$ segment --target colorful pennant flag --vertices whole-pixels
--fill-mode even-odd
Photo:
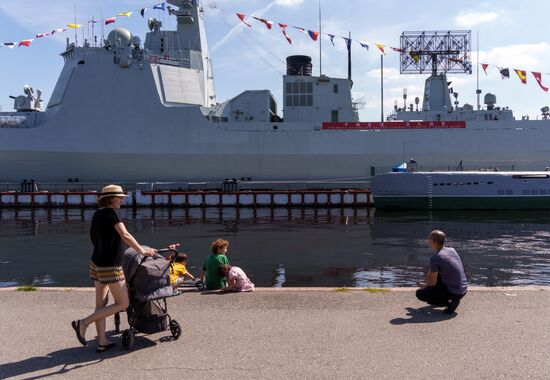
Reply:
[[[145,13],[147,12],[147,8],[142,8],[140,11],[141,16],[144,17]]]
[[[509,78],[510,78],[510,73],[508,68],[499,68],[499,71],[501,75],[502,79]]]
[[[385,55],[386,55],[385,50],[384,51],[385,45],[383,44],[375,43],[375,46]]]
[[[290,45],[291,43],[292,45],[292,41],[286,32],[286,27],[289,25],[282,23],[278,23],[278,24],[281,29],[284,36]]]
[[[267,28],[271,30],[274,23],[274,22],[260,18],[252,16],[255,19],[259,21],[265,25],[266,25]]]
[[[16,43],[12,42],[4,42],[2,45],[2,46],[7,47],[11,49],[13,49],[16,45]]]
[[[67,24],[67,28],[68,27],[72,29],[77,29],[83,26],[80,24]]]
[[[126,17],[132,17],[130,16],[134,13],[130,11],[128,12],[121,12],[117,14],[117,16]]]
[[[305,29],[303,28],[294,26],[294,28],[295,28],[301,32],[305,34],[307,34]]]
[[[160,3],[153,6],[153,10],[154,9],[165,11],[166,3],[164,2],[162,3]]]
[[[308,30],[308,33],[312,40],[317,41],[319,34],[319,32],[315,31]]]
[[[252,27],[252,25],[248,23],[244,20],[246,15],[240,13],[236,13],[237,17],[246,25],[249,27]]]
[[[335,46],[334,41],[335,35],[329,34],[328,35],[333,46]]]
[[[395,51],[400,53],[404,51],[403,50],[399,48],[391,47],[390,48]]]
[[[52,34],[64,32],[68,29],[61,28],[56,29],[52,30],[51,34],[54,35]]]
[[[369,49],[369,45],[367,43],[363,43],[359,41],[358,41],[360,45],[368,51]]]
[[[38,38],[40,38],[45,37],[50,35],[50,33],[37,33],[35,37]]]
[[[415,53],[411,51],[409,51],[409,54],[412,60],[416,63],[418,63],[420,60],[420,55],[417,53]]]
[[[522,83],[525,84],[527,83],[527,77],[526,72],[527,71],[523,70],[514,69],[514,70],[517,74]]]
[[[24,39],[26,40],[21,40],[18,45],[19,47],[24,46],[29,47],[34,39]]]
[[[543,91],[548,92],[549,88],[544,86],[542,83],[542,74],[539,72],[532,72],[532,73],[536,80],[539,85]]]
[[[112,24],[110,23],[115,23],[116,21],[116,17],[109,17],[111,18],[106,18],[104,23],[106,24],[104,25]]]
[[[482,68],[485,73],[486,76],[487,74],[487,69],[489,65],[487,64],[481,64]]]

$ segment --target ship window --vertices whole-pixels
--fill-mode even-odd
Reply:
[[[467,182],[467,185],[471,185],[471,182]]]
[[[306,100],[306,106],[312,106],[312,102],[313,96],[311,95],[307,95]]]
[[[334,122],[338,122],[338,110],[332,110],[331,113],[331,121]]]
[[[545,189],[540,189],[539,192],[541,195],[545,195],[547,194],[547,190]]]
[[[286,95],[286,106],[292,106],[292,95]]]
[[[85,64],[85,61],[83,60],[79,60],[81,61],[77,61],[79,62],[76,64],[81,65]]]
[[[311,82],[307,82],[306,91],[307,93],[311,94],[313,92],[312,88],[312,84]]]
[[[523,193],[523,195],[529,195],[529,190],[525,190],[524,188]]]
[[[294,106],[298,106],[300,105],[299,100],[300,102],[300,95],[295,94],[294,96],[293,94],[293,104]]]
[[[292,93],[292,84],[291,82],[287,82],[286,85],[286,92],[287,94]]]
[[[446,183],[447,186],[450,186],[452,184],[450,183]]]
[[[538,190],[534,189],[532,190],[531,191],[531,195],[538,195]]]
[[[333,93],[338,93],[338,84],[334,84],[333,87]]]
[[[228,122],[229,121],[228,117],[221,117],[220,120],[222,122]]]
[[[300,92],[299,90],[299,86],[301,84],[297,82],[294,82],[293,85],[293,93],[295,93],[296,94]]]
[[[305,82],[301,82],[300,85],[299,89],[300,88],[299,92],[301,93],[305,93],[306,91],[306,84]]]
[[[435,186],[438,186],[438,184],[436,183],[432,184]]]
[[[480,184],[477,182],[472,183],[475,185],[476,185]]]
[[[489,182],[486,183],[488,184],[493,184],[494,182],[493,181],[489,181]]]

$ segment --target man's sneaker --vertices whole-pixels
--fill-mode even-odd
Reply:
[[[447,307],[443,312],[443,313],[448,314],[453,314],[459,305],[460,303],[460,299],[454,299],[450,301]]]

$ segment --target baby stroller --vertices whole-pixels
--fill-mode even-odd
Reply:
[[[159,253],[174,252],[169,249],[159,250],[154,257],[146,257],[139,255],[134,249],[130,248],[125,251],[123,269],[127,281],[129,296],[129,305],[126,311],[130,328],[122,332],[122,344],[125,349],[130,350],[134,343],[136,333],[152,334],[164,331],[169,329],[174,339],[178,339],[181,334],[181,325],[168,314],[166,298],[182,294],[174,291],[170,283],[170,266],[171,262]],[[120,332],[120,317],[118,312],[115,316],[115,331]]]

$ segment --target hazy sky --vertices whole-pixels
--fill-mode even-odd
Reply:
[[[399,47],[399,36],[404,31],[439,30],[472,30],[474,75],[450,75],[461,103],[476,104],[475,89],[476,36],[479,31],[480,62],[505,67],[550,73],[550,35],[548,25],[550,2],[541,0],[523,1],[421,1],[321,0],[323,19],[322,32],[345,36],[351,31],[354,40]],[[288,55],[304,54],[312,56],[315,76],[319,73],[319,44],[293,28],[287,28],[293,43],[289,46],[277,26],[270,30],[252,18],[246,17],[253,27],[249,29],[237,19],[235,12],[318,31],[318,0],[204,0],[206,32],[212,60],[218,101],[223,101],[249,89],[269,89],[276,97],[281,110],[282,76],[285,72],[285,60]],[[76,4],[76,22],[84,25],[93,14],[95,18],[115,16],[118,12],[135,11],[131,18],[118,17],[116,23],[104,27],[105,37],[114,27],[124,27],[145,39],[147,17],[164,18],[164,29],[175,29],[175,18],[158,11],[150,11],[144,20],[138,13],[141,7],[152,8],[156,1],[128,0],[20,0],[16,1],[0,0],[0,42],[17,42],[74,22]],[[64,63],[58,54],[64,49],[66,36],[74,40],[74,30],[59,35],[35,40],[29,48],[0,48],[1,69],[0,105],[4,111],[12,110],[12,101],[7,96],[21,94],[24,83],[41,89],[47,102]],[[496,93],[498,105],[512,107],[517,117],[526,114],[536,117],[541,107],[550,104],[550,93],[542,92],[530,72],[525,86],[512,71],[510,80],[502,80],[496,67],[489,67],[487,77],[480,69],[480,87],[482,91]],[[360,115],[362,120],[380,120],[380,53],[373,45],[368,52],[354,41],[352,50],[353,74],[353,98],[363,104]],[[422,95],[426,75],[399,75],[398,54],[388,49],[385,59],[385,113],[389,112],[396,98],[402,104],[401,96],[404,86],[408,89],[409,99]],[[332,46],[327,36],[322,35],[322,73],[334,77],[347,77],[347,54],[343,39],[335,39],[336,46]],[[86,27],[78,31],[79,42],[90,33]],[[550,87],[550,74],[543,75],[543,83]],[[101,35],[101,29],[98,25],[95,33]]]

